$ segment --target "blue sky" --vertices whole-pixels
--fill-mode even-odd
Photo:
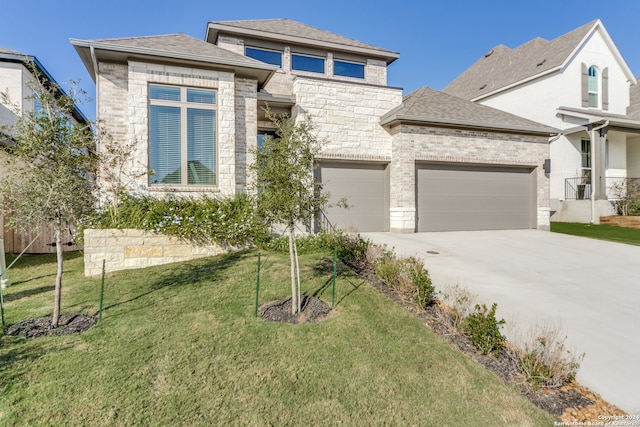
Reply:
[[[120,0],[92,1],[62,0],[55,2],[48,0],[0,0],[0,46],[36,56],[57,81],[62,83],[78,79],[91,98],[95,98],[95,86],[70,43],[69,38],[86,39],[156,35],[181,32],[202,40],[208,21],[251,19],[287,18],[401,53],[399,59],[389,67],[388,85],[403,88],[405,95],[423,86],[441,89],[493,47],[500,44],[513,48],[535,37],[552,39],[595,19],[600,18],[635,75],[640,77],[640,0],[585,0],[487,1],[398,0],[394,1],[328,0],[321,2],[282,0],[275,1],[233,0],[228,3],[220,0],[184,0],[180,1]],[[95,118],[95,106],[91,103],[81,107],[87,116]]]

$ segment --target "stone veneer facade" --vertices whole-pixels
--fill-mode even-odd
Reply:
[[[176,238],[144,231],[131,229],[118,230],[114,229],[89,229],[84,231],[84,254],[85,276],[101,275],[103,260],[105,261],[105,271],[110,272],[147,267],[217,255],[227,252],[227,250],[217,245],[195,245]]]
[[[230,72],[130,61],[127,65],[101,62],[97,86],[99,118],[115,141],[121,141],[135,146],[132,162],[128,166],[130,176],[136,177],[129,190],[136,192],[152,192],[160,195],[168,192],[175,195],[188,195],[200,192],[231,195],[245,187],[247,162],[251,148],[257,145],[257,82],[251,79],[237,78]],[[148,174],[148,85],[152,83],[165,84],[217,90],[217,185],[209,187],[150,186]]]
[[[394,232],[416,232],[416,163],[425,162],[441,162],[466,164],[519,166],[535,168],[537,188],[537,228],[549,230],[549,177],[545,173],[542,166],[549,155],[548,137],[491,131],[466,130],[442,127],[401,124],[391,128],[392,141],[392,160],[390,168],[390,230]]]
[[[380,124],[380,117],[390,110],[398,106],[402,101],[402,90],[396,88],[297,76],[293,81],[293,90],[297,107],[295,112],[310,115],[316,128],[318,139],[322,142],[321,157],[335,159],[368,160],[391,161],[391,136]]]

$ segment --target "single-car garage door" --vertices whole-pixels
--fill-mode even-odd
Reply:
[[[350,208],[346,209],[335,206],[327,209],[325,213],[329,221],[334,227],[346,230],[365,231],[388,231],[389,191],[387,165],[375,163],[335,162],[321,162],[315,178],[324,184],[324,190],[330,193],[330,203],[335,205],[341,198],[345,199]]]
[[[534,169],[529,168],[447,164],[419,164],[417,168],[417,181],[418,231],[440,231],[536,228],[536,182]]]

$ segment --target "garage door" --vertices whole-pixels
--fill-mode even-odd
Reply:
[[[349,205],[349,209],[337,207],[327,208],[326,215],[329,221],[333,226],[344,230],[367,231],[388,231],[389,195],[387,164],[322,162],[317,172],[317,179],[324,184],[324,190],[330,193],[330,203],[334,204],[344,197]]]
[[[536,183],[534,170],[530,168],[493,167],[441,164],[426,164],[417,166],[418,231],[486,230],[491,229],[523,229],[536,227]]]

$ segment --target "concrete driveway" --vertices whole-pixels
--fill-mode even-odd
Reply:
[[[578,381],[630,414],[640,414],[640,247],[533,230],[437,232],[411,234],[361,233],[376,244],[384,244],[405,256],[416,255],[424,259],[436,288],[440,290],[447,284],[458,284],[480,295],[480,300],[488,304],[498,302],[498,315],[527,329],[533,321],[546,321],[559,322],[568,338],[567,343],[586,355],[577,376]],[[427,254],[432,250],[439,254]]]

